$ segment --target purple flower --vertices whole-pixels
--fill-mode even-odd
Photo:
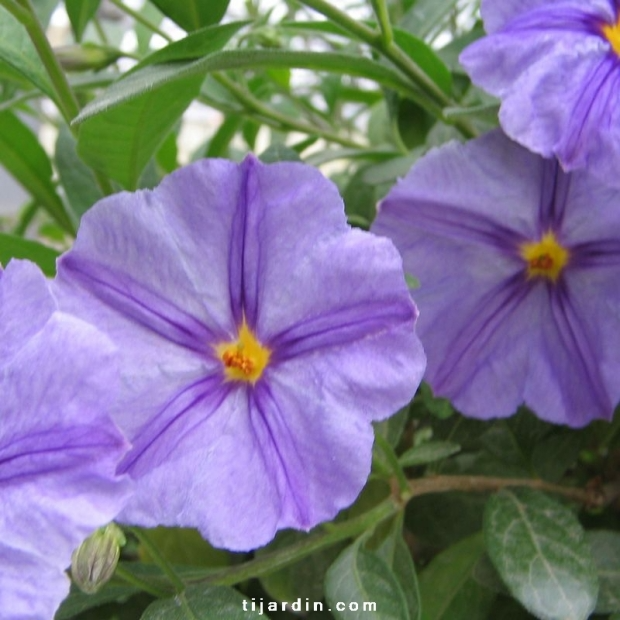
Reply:
[[[416,165],[383,201],[373,231],[390,237],[402,253],[406,270],[419,278],[421,285],[415,296],[420,308],[419,332],[428,357],[427,380],[437,395],[449,398],[466,415],[485,419],[510,415],[524,402],[544,420],[579,427],[596,418],[610,419],[620,395],[620,192],[604,186],[584,172],[565,174],[555,160],[546,160],[511,142],[498,130],[464,145],[453,143],[433,151]]]
[[[116,476],[116,467],[129,447],[106,414],[111,396],[101,388],[110,389],[111,343],[93,328],[74,318],[57,312],[45,278],[33,264],[13,260],[0,275],[0,456],[0,615],[15,620],[49,620],[69,591],[69,580],[64,571],[70,565],[72,552],[86,536],[115,517],[127,499],[128,480]]]
[[[620,0],[482,0],[482,12],[488,36],[469,46],[461,55],[461,62],[475,83],[502,100],[500,119],[502,127],[509,136],[531,150],[546,157],[557,156],[565,171],[586,168],[602,180],[620,189],[620,41]]]
[[[337,189],[315,169],[296,163],[261,164],[250,155],[241,165],[222,160],[203,160],[171,174],[156,190],[117,194],[103,200],[85,216],[74,248],[60,260],[58,291],[66,308],[103,328],[122,349],[125,390],[115,418],[135,445],[121,467],[137,480],[137,494],[122,516],[125,521],[150,527],[158,524],[196,527],[215,545],[243,551],[269,542],[279,527],[310,528],[354,501],[369,475],[373,432],[370,422],[390,416],[413,396],[426,362],[414,329],[416,311],[404,282],[401,260],[391,242],[348,228]]]

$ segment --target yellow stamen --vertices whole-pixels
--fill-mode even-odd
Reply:
[[[243,381],[255,384],[261,376],[269,361],[271,354],[270,349],[259,342],[244,320],[239,330],[238,339],[233,342],[225,342],[215,346],[215,350],[224,367],[224,372],[227,380]]]
[[[603,35],[608,41],[611,44],[612,48],[617,55],[620,56],[620,17],[615,24],[608,24],[606,23],[601,27]]]
[[[535,277],[545,277],[555,282],[568,262],[570,257],[569,251],[558,242],[553,232],[549,231],[538,241],[523,243],[520,248],[521,257],[525,260],[528,280]]]

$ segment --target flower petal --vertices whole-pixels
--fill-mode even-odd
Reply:
[[[566,171],[586,167],[599,178],[617,187],[620,183],[617,172],[620,161],[620,111],[620,62],[600,30],[603,23],[615,24],[617,20],[615,8],[606,0],[585,4],[571,0],[563,0],[555,3],[547,2],[517,15],[496,32],[475,42],[461,54],[461,62],[475,83],[501,99],[500,123],[508,135],[531,150],[546,157],[557,156]]]
[[[0,573],[0,609],[11,611],[11,620],[48,620],[54,617],[56,611],[64,598],[69,594],[70,586],[70,581],[67,575],[55,565],[27,553],[7,546],[0,542],[0,558],[2,558],[2,569]]]
[[[56,307],[53,299],[49,292],[44,277],[35,265],[27,261],[12,259],[5,270],[0,272],[2,284],[0,288],[0,336],[2,344],[0,351],[0,365],[9,360],[30,337],[42,328]]]

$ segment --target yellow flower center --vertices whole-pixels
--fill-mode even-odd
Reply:
[[[226,379],[230,381],[243,381],[255,384],[261,376],[269,361],[271,354],[271,350],[261,344],[244,320],[239,330],[237,341],[221,343],[215,347],[216,352],[224,367]]]
[[[612,48],[617,55],[620,56],[620,18],[616,23],[612,25],[605,23],[602,27],[602,32],[604,37],[608,40],[612,47]]]
[[[528,279],[536,277],[545,277],[555,282],[568,262],[569,258],[569,251],[560,244],[553,233],[549,230],[539,241],[523,243],[520,248],[521,257],[525,260],[527,267],[527,275]]]

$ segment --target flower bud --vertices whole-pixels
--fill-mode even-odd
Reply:
[[[72,556],[71,573],[74,583],[84,592],[88,594],[94,594],[111,578],[116,568],[120,555],[120,549],[127,542],[121,529],[116,524],[112,523],[98,530],[85,540],[74,552]]]
[[[97,71],[102,69],[111,64],[123,56],[123,53],[113,48],[90,43],[86,43],[81,45],[71,45],[61,46],[54,48],[54,52],[63,69],[67,71],[85,71],[92,70]]]

